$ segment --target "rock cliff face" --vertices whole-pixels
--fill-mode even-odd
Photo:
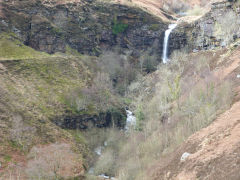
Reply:
[[[240,37],[240,10],[239,3],[233,0],[229,0],[227,1],[213,3],[210,11],[203,17],[197,21],[189,25],[185,25],[185,32],[187,35],[187,44],[193,49],[199,50],[206,49],[212,49],[216,47],[223,47],[227,45]]]
[[[65,52],[68,46],[79,51],[80,53],[92,55],[99,55],[104,50],[109,50],[115,47],[120,47],[121,50],[127,49],[131,52],[133,56],[137,56],[140,51],[152,48],[160,57],[162,53],[164,33],[168,25],[160,19],[147,13],[140,9],[117,4],[103,3],[95,0],[82,2],[56,3],[51,4],[36,0],[32,1],[28,0],[23,1],[11,0],[0,3],[2,7],[0,17],[0,32],[10,31],[15,33],[25,44],[32,47],[37,50],[44,51],[48,53]],[[176,49],[179,49],[187,45],[191,49],[210,49],[215,47],[224,46],[228,43],[240,37],[240,9],[233,0],[223,1],[212,4],[212,9],[201,19],[191,24],[184,24],[179,26],[170,36],[169,47],[171,52]],[[232,34],[232,37],[228,37],[229,41],[226,42],[226,34]]]
[[[188,46],[188,38],[185,28],[185,26],[179,26],[170,34],[169,41],[169,53],[173,52],[174,50],[181,49],[187,46]]]
[[[149,14],[139,9],[116,4],[102,3],[95,1],[91,1],[54,5],[44,4],[40,1],[32,1],[28,0],[22,1],[6,1],[2,2],[2,13],[0,17],[0,32],[11,31],[17,34],[25,44],[30,46],[37,50],[44,51],[48,53],[65,52],[67,46],[77,50],[82,53],[93,55],[99,55],[102,50],[109,49],[115,46],[129,49],[133,52],[140,50],[145,50],[153,46],[159,55],[162,53],[162,44],[164,36],[164,32],[167,28],[167,24],[160,19]]]
[[[126,116],[124,116],[125,112],[124,111],[122,112],[103,112],[93,116],[91,115],[78,115],[72,116],[74,115],[69,116],[61,117],[55,120],[56,124],[63,128],[70,129],[85,129],[95,127],[100,128],[109,127],[113,127],[124,128],[126,123]]]

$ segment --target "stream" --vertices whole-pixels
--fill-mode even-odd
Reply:
[[[129,111],[131,110],[126,110],[127,117],[126,122],[125,129],[124,127],[125,133],[128,133],[130,129],[134,129],[136,126],[136,118],[133,113],[133,112]],[[98,147],[94,149],[94,153],[98,155],[99,158],[102,154],[102,153],[107,146],[108,145],[106,141],[105,141],[103,145],[102,146],[98,146]],[[114,177],[111,177],[105,174],[101,174],[97,176],[104,179],[118,180]],[[88,172],[90,174],[94,174],[94,167],[91,167]]]

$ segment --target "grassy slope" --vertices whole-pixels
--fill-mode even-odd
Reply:
[[[45,53],[35,51],[35,50],[29,47],[25,46],[16,38],[15,34],[11,33],[11,34],[6,33],[2,33],[1,35],[0,33],[0,60],[5,60],[24,59],[36,58],[45,57],[49,57],[49,55]]]
[[[70,132],[61,129],[49,120],[57,116],[64,114],[66,109],[71,108],[66,105],[65,96],[70,92],[76,88],[80,88],[84,87],[90,82],[93,75],[85,61],[86,57],[81,56],[76,52],[68,48],[67,54],[49,55],[45,53],[35,51],[35,50],[24,45],[18,40],[14,34],[1,33],[0,36],[0,81],[1,85],[0,90],[0,109],[1,113],[0,124],[0,137],[1,135],[0,146],[1,152],[0,161],[3,168],[8,168],[12,162],[26,161],[27,152],[35,145],[66,141],[74,147],[77,153],[85,153],[82,147],[83,140],[78,147],[74,143],[74,138]],[[87,58],[89,62],[95,58]],[[3,174],[0,171],[0,178]]]

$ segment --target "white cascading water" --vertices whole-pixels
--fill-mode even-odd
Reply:
[[[163,47],[163,54],[162,59],[164,64],[167,63],[168,59],[168,45],[169,37],[171,33],[177,26],[177,24],[170,24],[168,28],[165,32],[164,42]]]
[[[135,128],[136,126],[136,118],[130,110],[126,110],[127,117],[126,122],[125,128],[125,132],[130,132],[128,131],[132,128]],[[100,157],[102,154],[102,152],[108,144],[106,140],[104,143],[104,146],[99,146],[96,148],[95,148],[94,152]],[[104,179],[108,179],[115,180],[117,179],[113,177],[111,177],[105,174],[102,174],[97,176]],[[94,174],[94,167],[91,167],[88,172],[90,174]]]
[[[97,147],[94,151],[97,155],[101,156],[102,152],[102,150],[105,148],[102,146]]]
[[[125,129],[127,131],[132,127],[136,127],[136,118],[131,111],[127,110],[126,109],[127,117]]]

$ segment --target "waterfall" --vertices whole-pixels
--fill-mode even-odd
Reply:
[[[126,110],[127,116],[126,124],[125,129],[127,131],[132,127],[136,127],[136,118],[130,110]]]
[[[165,32],[164,42],[163,47],[163,55],[162,57],[163,63],[167,63],[168,59],[168,45],[169,37],[173,29],[174,30],[177,26],[177,24],[170,24],[168,28]]]
[[[127,119],[126,118],[125,132],[128,133],[129,131],[130,130],[135,128],[137,123],[136,122],[136,118],[133,113],[133,112],[129,111],[131,110],[126,109]],[[106,141],[101,145],[99,146],[94,149],[95,154],[97,154],[99,158],[100,157],[102,156],[102,153],[107,146],[108,146],[108,142]],[[101,175],[96,175],[100,178],[104,179],[117,180],[116,178],[109,176],[105,174],[99,174]],[[94,167],[90,167],[88,173],[92,175],[94,175],[94,171],[95,171]]]

